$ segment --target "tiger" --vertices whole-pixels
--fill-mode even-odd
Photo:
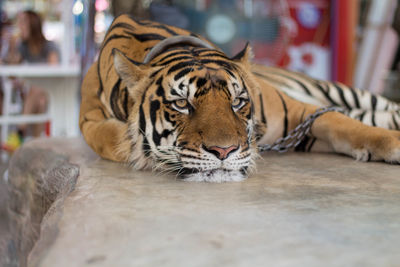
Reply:
[[[337,83],[316,80],[305,75],[278,68],[254,64],[251,48],[248,43],[239,53],[230,57],[205,38],[190,31],[148,20],[137,20],[132,16],[124,14],[115,18],[106,34],[97,59],[86,73],[81,86],[81,99],[79,125],[85,141],[102,158],[127,164],[137,170],[151,169],[163,173],[173,173],[184,181],[217,182],[242,181],[256,170],[256,159],[260,158],[258,146],[272,143],[287,134],[322,106],[338,105],[347,109],[343,112],[327,112],[315,119],[308,134],[294,150],[309,152],[330,152],[348,155],[360,161],[382,161],[395,164],[400,163],[399,105],[382,97]],[[300,94],[304,100],[296,99]]]

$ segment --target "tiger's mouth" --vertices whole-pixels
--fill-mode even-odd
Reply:
[[[184,149],[177,147],[164,147],[158,146],[157,154],[153,154],[155,162],[155,166],[152,170],[159,170],[166,173],[175,173],[177,178],[184,180],[182,181],[203,182],[214,182],[216,183],[242,181],[247,178],[249,174],[253,172],[255,168],[254,155],[253,150],[239,151],[238,149],[234,151],[227,157],[223,159],[218,159],[217,156],[212,153],[205,151],[198,152],[191,149]]]
[[[238,182],[242,181],[247,178],[246,169],[244,168],[241,170],[214,169],[210,170],[202,170],[185,168],[179,171],[178,176],[185,181],[196,182],[212,182],[216,183],[229,182]]]

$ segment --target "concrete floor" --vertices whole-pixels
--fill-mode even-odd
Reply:
[[[30,257],[31,265],[39,266],[205,266],[399,266],[400,260],[399,246],[400,242],[400,166],[389,165],[382,163],[361,163],[339,155],[292,153],[283,154],[269,153],[257,161],[258,171],[244,182],[216,184],[183,182],[170,175],[133,171],[122,165],[97,158],[78,140],[58,141],[35,142],[34,146],[69,155],[71,162],[80,164],[80,175],[74,190],[59,206],[44,218],[40,238]]]

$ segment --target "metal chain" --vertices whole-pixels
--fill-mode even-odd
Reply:
[[[296,128],[289,132],[287,136],[280,138],[272,144],[258,145],[259,152],[272,151],[277,151],[282,153],[286,152],[291,148],[298,146],[302,142],[304,138],[309,132],[314,121],[320,116],[328,112],[336,111],[339,112],[343,112],[343,109],[339,107],[322,107],[317,109],[314,113],[310,115],[305,119],[303,123],[299,124]]]

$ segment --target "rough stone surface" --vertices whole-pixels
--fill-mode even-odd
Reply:
[[[69,164],[78,164],[80,173],[74,191],[60,201],[54,202],[42,220],[40,236],[28,258],[28,266],[57,267],[70,266],[362,266],[398,266],[400,259],[399,247],[400,241],[400,166],[389,165],[382,163],[362,163],[339,155],[291,153],[284,154],[268,153],[258,160],[258,172],[243,182],[217,184],[184,182],[171,175],[161,175],[149,172],[136,172],[123,165],[99,159],[79,140],[50,141],[36,143],[36,149],[47,149],[56,147],[69,157]]]
[[[8,218],[7,207],[8,197],[6,183],[3,178],[3,175],[6,169],[7,169],[8,163],[0,163],[0,266],[5,266],[7,262],[8,254],[8,250],[7,248],[8,244],[8,240],[10,240],[10,237],[8,223]]]
[[[41,140],[32,142],[17,151],[13,156],[10,162],[8,170],[8,180],[7,184],[8,192],[8,211],[10,236],[4,239],[7,248],[6,259],[3,259],[3,265],[10,266],[26,266],[29,253],[35,247],[38,253],[49,246],[42,246],[43,242],[38,242],[42,228],[46,226],[54,217],[59,215],[62,210],[61,204],[65,198],[73,189],[79,174],[79,166],[70,162],[79,158],[79,153],[75,144],[70,144],[66,147],[59,147],[56,145],[63,141],[55,139],[50,142],[47,140]],[[54,223],[46,228],[47,233],[54,233],[46,236],[54,238],[58,229]]]

